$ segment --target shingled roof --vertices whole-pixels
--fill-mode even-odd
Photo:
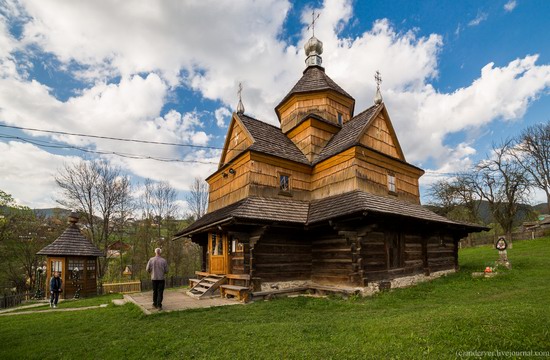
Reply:
[[[353,97],[344,90],[329,77],[325,74],[324,68],[317,66],[308,66],[300,79],[290,91],[277,106],[276,109],[294,94],[312,92],[326,90],[333,90],[340,94],[353,100]]]
[[[310,163],[306,157],[287,136],[282,133],[280,128],[271,125],[243,114],[236,114],[254,139],[254,143],[247,149],[250,150],[268,154],[300,163],[309,165]]]
[[[290,223],[305,224],[308,216],[309,203],[305,202],[288,199],[282,199],[255,197],[249,197],[205,215],[186,228],[174,235],[177,237],[187,236],[205,227],[234,219],[242,219],[266,221],[274,221],[284,223]]]
[[[101,251],[86,238],[81,234],[80,230],[76,224],[71,223],[65,231],[52,243],[48,245],[38,252],[37,255],[60,256],[91,256],[95,257],[104,256],[104,253]]]
[[[413,204],[397,199],[368,193],[358,190],[322,199],[307,202],[285,199],[250,197],[205,215],[190,226],[177,233],[175,237],[182,237],[190,235],[214,224],[237,219],[271,221],[309,225],[357,213],[366,212],[380,214],[388,214],[435,223],[439,223],[468,228],[472,231],[486,230],[486,227],[454,221],[441,216],[418,204]]]
[[[359,136],[368,124],[378,112],[382,105],[380,105],[374,105],[355,116],[347,122],[343,124],[342,129],[336,134],[332,138],[313,161],[315,163],[322,161],[347,149],[355,145],[359,144]]]
[[[346,193],[326,198],[312,201],[309,209],[308,224],[313,224],[323,221],[364,211],[381,214],[389,214],[426,221],[461,226],[472,227],[476,227],[481,230],[486,228],[477,225],[464,223],[451,220],[437,214],[418,204],[414,204],[393,198],[380,196],[357,190]]]

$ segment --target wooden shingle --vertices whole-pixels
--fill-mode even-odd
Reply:
[[[48,245],[38,252],[37,255],[60,256],[95,256],[93,257],[105,256],[103,252],[101,251],[85,237],[81,234],[80,230],[76,224],[70,224],[66,230],[52,243]]]

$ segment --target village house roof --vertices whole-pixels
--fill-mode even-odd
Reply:
[[[286,96],[281,101],[276,108],[278,108],[289,99],[292,95],[296,94],[327,90],[332,90],[354,101],[354,98],[333,81],[325,72],[323,67],[319,66],[309,66],[304,70],[303,75]]]
[[[464,227],[474,231],[487,230],[482,226],[450,220],[431,211],[418,204],[413,204],[397,199],[372,194],[357,190],[346,193],[308,202],[285,199],[250,197],[207,214],[175,235],[176,238],[188,236],[214,225],[240,219],[278,222],[283,223],[296,223],[304,225],[310,225],[363,212],[379,214],[389,214],[397,216],[460,227]]]
[[[65,231],[52,243],[48,245],[38,252],[37,255],[60,256],[91,256],[95,257],[104,256],[103,252],[101,251],[85,237],[81,233],[79,228],[75,223],[71,223]]]

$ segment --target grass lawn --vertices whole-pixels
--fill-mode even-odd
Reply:
[[[77,300],[70,299],[66,300],[60,300],[57,306],[57,309],[78,308],[82,307],[97,306],[103,304],[110,304],[113,299],[120,299],[124,297],[120,294],[110,294],[108,295],[102,296],[84,299],[84,298]],[[15,309],[9,312],[12,312],[39,311],[49,309],[50,307],[49,303],[44,303],[43,305],[30,308],[25,308],[26,303],[22,305],[19,309]]]
[[[64,312],[0,317],[0,359],[43,358],[97,359],[110,358],[301,358],[393,358],[400,359],[423,358],[457,358],[457,351],[550,351],[550,238],[514,243],[514,249],[508,250],[513,270],[491,279],[472,279],[469,273],[482,270],[498,258],[497,252],[487,247],[462,250],[460,254],[461,269],[459,273],[411,288],[394,290],[370,298],[345,300],[298,297],[254,303],[248,305],[193,310],[144,316],[133,304],[76,312]]]

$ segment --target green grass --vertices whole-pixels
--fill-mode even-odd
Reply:
[[[458,351],[550,351],[550,238],[517,242],[508,254],[514,269],[494,278],[473,279],[470,274],[474,271],[481,271],[499,257],[496,251],[486,247],[461,250],[461,269],[459,273],[411,288],[394,290],[370,298],[343,300],[299,297],[254,303],[247,305],[183,311],[146,316],[132,304],[76,312],[23,315],[0,318],[0,359],[37,358],[81,358],[85,359],[122,358],[323,358],[388,358],[403,359],[426,358],[455,358]]]
[[[58,309],[75,308],[94,306],[97,306],[103,304],[110,304],[113,299],[120,299],[124,297],[120,294],[110,294],[110,295],[88,298],[83,298],[76,300],[72,299],[64,300],[60,300],[57,307]],[[30,301],[29,303],[22,305],[20,309],[16,309],[10,312],[38,311],[49,309],[50,307],[49,303],[45,303],[41,306],[37,306],[30,308],[24,308],[25,305],[32,304]]]

